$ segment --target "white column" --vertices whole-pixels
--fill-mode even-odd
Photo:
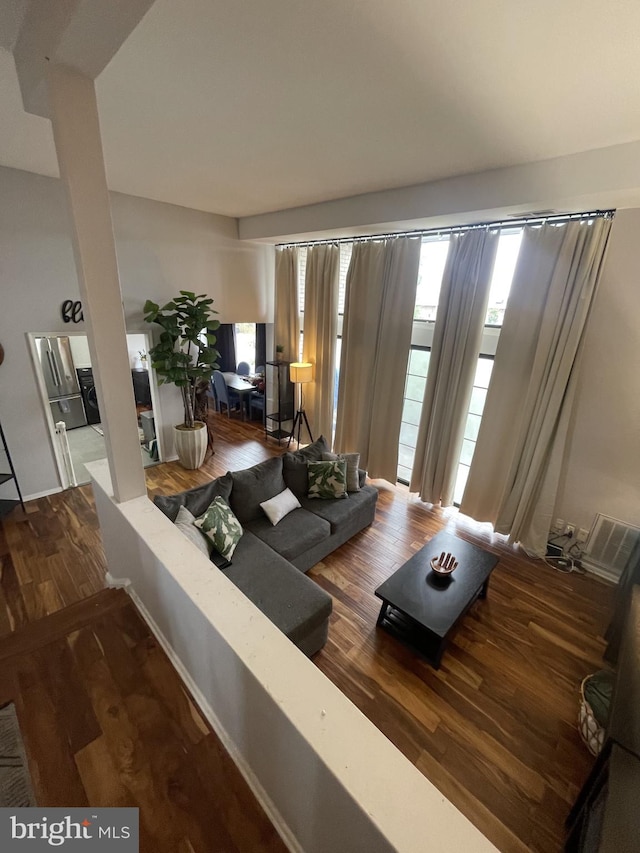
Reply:
[[[61,176],[65,187],[69,206],[73,246],[83,308],[115,499],[120,502],[146,494],[131,374],[126,343],[126,332],[100,132],[94,81],[74,70],[51,63],[48,76],[49,94],[54,137]]]

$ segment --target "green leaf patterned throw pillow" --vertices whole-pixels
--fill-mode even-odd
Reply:
[[[196,519],[195,524],[211,541],[218,552],[230,561],[239,540],[243,534],[242,526],[224,499],[220,497],[216,497],[203,515]]]
[[[335,461],[324,461],[308,462],[308,498],[331,499],[348,497],[346,489],[346,460],[337,460]]]

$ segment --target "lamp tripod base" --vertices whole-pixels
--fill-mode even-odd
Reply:
[[[297,428],[297,435],[296,440],[299,447],[300,444],[300,435],[303,422],[306,427],[311,442],[313,442],[313,438],[307,417],[304,409],[298,409],[295,417],[290,435],[288,441],[287,446],[288,448],[296,432],[296,426]]]

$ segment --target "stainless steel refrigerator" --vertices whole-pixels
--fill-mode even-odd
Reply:
[[[87,422],[76,371],[73,361],[69,338],[66,336],[36,337],[36,346],[46,387],[54,422],[63,421],[68,429],[84,426]]]

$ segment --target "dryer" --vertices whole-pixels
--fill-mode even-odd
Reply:
[[[78,368],[77,371],[79,384],[88,424],[99,424],[101,420],[93,375],[92,368]]]

